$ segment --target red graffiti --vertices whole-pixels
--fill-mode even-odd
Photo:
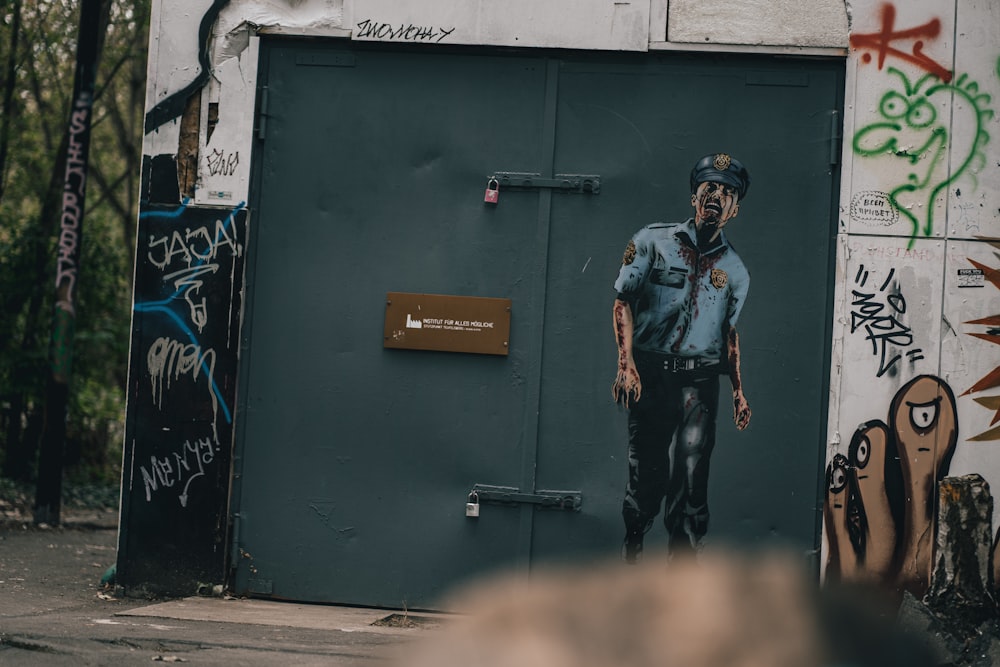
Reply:
[[[878,69],[882,70],[887,56],[890,55],[916,65],[937,76],[946,83],[952,79],[952,73],[922,52],[924,42],[921,38],[933,39],[938,37],[941,31],[941,21],[935,18],[922,25],[905,30],[895,31],[894,26],[896,14],[895,7],[891,4],[884,4],[881,9],[882,29],[878,32],[867,34],[854,34],[850,36],[850,45],[856,49],[870,49],[878,52]],[[912,54],[893,46],[894,41],[915,39],[912,48]],[[866,53],[862,55],[862,62],[868,63],[872,62],[872,53]]]

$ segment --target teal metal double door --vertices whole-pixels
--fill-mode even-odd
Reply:
[[[232,562],[237,592],[276,598],[410,608],[440,608],[450,588],[489,571],[619,555],[623,531],[620,511],[627,470],[626,413],[610,399],[617,355],[612,326],[613,284],[631,234],[652,221],[680,222],[691,215],[689,170],[703,154],[727,151],[747,164],[753,183],[739,215],[726,231],[752,274],[751,294],[740,321],[744,383],[755,415],[748,431],[737,432],[723,406],[711,472],[709,544],[781,542],[806,552],[817,547],[832,280],[837,141],[832,136],[842,83],[842,63],[740,58],[429,50],[276,39],[263,41],[261,114],[251,226],[234,470]],[[387,294],[391,292],[510,298],[512,305],[508,355],[385,349],[382,338]],[[484,202],[489,177],[501,173],[533,174],[543,187],[501,188],[496,205]],[[480,502],[478,519],[467,516],[469,493],[478,485],[509,487],[511,503]],[[580,502],[571,508],[543,505],[547,491],[573,492]],[[592,177],[585,188],[561,189],[548,182],[573,175]],[[650,549],[665,542],[659,525],[649,533]]]

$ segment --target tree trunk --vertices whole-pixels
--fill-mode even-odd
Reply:
[[[82,0],[76,72],[74,79],[73,106],[64,139],[67,148],[73,147],[72,156],[67,149],[61,160],[66,167],[59,182],[63,184],[59,218],[60,232],[55,286],[56,297],[52,323],[51,366],[46,385],[45,418],[40,447],[34,518],[36,524],[59,525],[61,517],[61,491],[76,302],[75,291],[79,272],[85,205],[86,180],[96,74],[109,18],[110,0]]]
[[[0,109],[0,200],[2,200],[6,178],[6,165],[12,121],[14,114],[14,95],[16,84],[16,63],[21,21],[21,0],[14,0],[12,8],[11,36],[9,42],[9,49],[3,82],[3,94],[2,109]]]

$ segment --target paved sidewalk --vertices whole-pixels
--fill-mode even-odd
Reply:
[[[101,589],[99,581],[106,569],[115,562],[116,534],[114,516],[68,516],[62,527],[45,529],[9,522],[0,524],[0,665],[147,665],[153,662],[174,662],[201,665],[381,665],[394,663],[413,640],[431,635],[444,619],[435,615],[404,616],[391,611],[238,599],[192,598],[181,600],[114,599]]]
[[[897,628],[891,609],[863,608],[864,597],[821,606],[791,555],[747,559],[713,555],[696,563],[676,562],[665,568],[666,557],[652,556],[637,569],[614,562],[536,572],[529,580],[517,575],[486,581],[455,600],[456,608],[477,610],[458,621],[449,615],[252,600],[196,597],[172,600],[115,599],[100,587],[100,577],[115,560],[117,535],[114,511],[67,515],[63,527],[43,529],[20,521],[0,520],[0,665],[147,665],[163,661],[200,665],[309,665],[445,667],[566,664],[587,667],[660,664],[664,652],[726,652],[760,658],[752,664],[807,664],[762,658],[788,645],[789,636],[807,637],[808,633],[788,632],[789,625],[812,620],[821,624],[813,648],[817,655],[832,648],[833,664],[879,667],[890,665],[966,665],[977,667],[1000,663],[1000,631],[963,644],[943,633],[942,625],[914,600],[905,607]],[[728,660],[675,660],[677,664],[734,665]],[[919,646],[933,639],[936,657],[931,660]]]

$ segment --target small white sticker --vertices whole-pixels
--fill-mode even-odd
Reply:
[[[985,283],[985,279],[984,272],[980,269],[958,269],[958,288],[984,287]]]

